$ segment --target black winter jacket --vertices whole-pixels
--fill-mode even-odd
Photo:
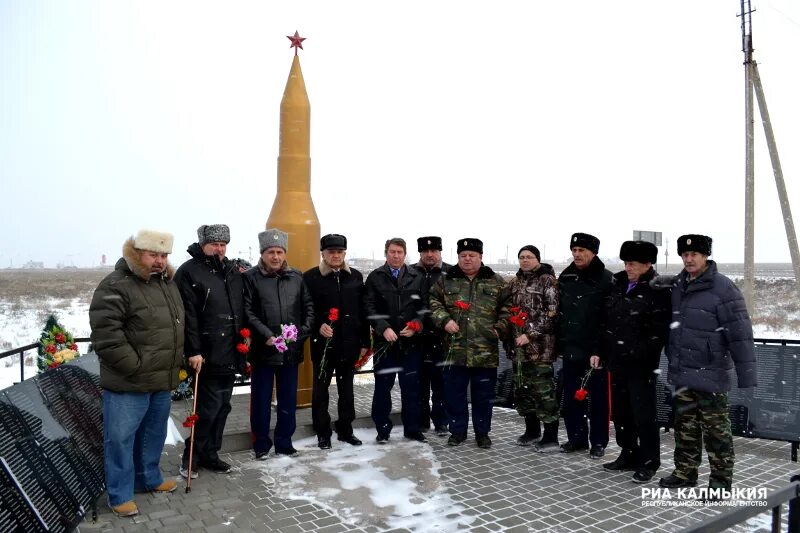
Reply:
[[[612,273],[606,269],[603,262],[596,255],[585,269],[576,268],[573,261],[559,276],[560,297],[559,318],[557,326],[557,353],[562,356],[565,363],[588,364],[591,355],[598,355],[605,314],[606,300],[610,292]]]
[[[334,332],[327,349],[327,359],[331,361],[349,361],[354,363],[358,358],[360,349],[369,347],[369,326],[363,306],[364,293],[363,276],[359,271],[346,266],[336,273],[324,263],[305,272],[303,277],[314,304],[314,323],[311,335],[311,358],[318,363],[321,359],[328,339],[319,334],[320,327],[327,322],[333,328]],[[338,308],[338,320],[332,324],[328,318],[331,308]]]
[[[252,341],[249,354],[249,361],[255,366],[293,364],[302,363],[304,356],[304,342],[310,335],[314,322],[314,305],[308,290],[299,271],[284,265],[280,270],[272,272],[266,270],[260,260],[258,264],[244,273],[245,289],[245,309],[248,325],[252,333]],[[288,350],[282,354],[273,346],[267,346],[266,341],[271,337],[281,336],[281,325],[295,325],[298,330],[298,341],[288,344]]]
[[[672,320],[677,323],[670,332],[667,353],[669,360],[669,381],[677,388],[685,387],[696,391],[717,393],[730,391],[731,384],[728,372],[735,364],[739,388],[756,387],[757,381],[752,327],[743,296],[730,279],[718,273],[716,263],[709,259],[707,270],[691,282],[685,270],[674,278],[672,293]]]
[[[669,288],[652,288],[650,282],[658,273],[652,268],[641,276],[635,286],[628,292],[629,277],[625,271],[618,272],[613,277],[611,293],[607,301],[605,326],[600,356],[604,364],[613,375],[623,378],[645,378],[653,376],[653,371],[659,367],[661,353],[669,334],[669,326],[671,319],[671,304]]]
[[[184,338],[184,311],[179,291],[173,280],[174,270],[170,264],[162,275],[152,275],[141,262],[139,252],[133,245],[133,238],[129,238],[123,246],[123,257],[115,264],[115,270],[101,281],[94,293],[89,311],[92,341],[100,362],[100,387],[117,392],[156,392],[173,390],[178,384],[178,372],[182,362]]]
[[[426,314],[423,321],[423,330],[421,334],[422,341],[424,342],[426,350],[425,356],[438,356],[444,347],[443,332],[435,327],[431,319],[430,314]],[[426,294],[430,294],[431,288],[443,274],[448,272],[452,265],[442,262],[439,266],[435,266],[429,269],[420,262],[409,268],[414,269],[424,278],[424,283]]]
[[[378,343],[384,343],[383,332],[391,327],[397,334],[406,327],[408,321],[418,321],[422,326],[422,320],[428,311],[427,306],[428,294],[425,284],[424,277],[415,270],[403,265],[399,279],[392,278],[390,267],[386,263],[368,275],[365,285],[366,292],[365,307],[367,318],[375,329]],[[409,338],[403,338],[403,343],[409,347],[417,344],[419,333]]]
[[[192,257],[177,269],[175,279],[182,296],[185,312],[185,334],[184,351],[186,358],[200,354],[204,359],[203,372],[220,375],[242,373],[244,369],[245,356],[236,351],[236,345],[243,340],[239,334],[244,322],[244,286],[242,275],[226,257],[222,261],[216,256],[206,256],[198,243],[194,243],[186,250]]]

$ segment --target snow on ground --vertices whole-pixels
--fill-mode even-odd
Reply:
[[[345,446],[323,451],[318,448],[316,436],[293,442],[300,453],[297,457],[271,456],[263,465],[264,478],[280,498],[308,501],[327,509],[346,523],[355,526],[379,525],[394,529],[447,532],[461,530],[470,525],[473,518],[461,515],[465,508],[453,502],[448,493],[446,484],[439,475],[440,466],[429,446],[402,438],[403,428],[396,426],[392,432],[392,439],[388,445],[378,445],[374,439],[374,429],[358,429],[354,432],[365,443],[361,447]]]

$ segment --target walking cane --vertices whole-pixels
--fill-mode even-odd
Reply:
[[[185,490],[185,494],[191,492],[192,469],[193,461],[193,451],[194,443],[195,425],[197,420],[196,409],[198,391],[199,377],[200,371],[196,369],[194,389],[192,412],[191,416],[192,420],[190,439],[188,471],[187,485]]]

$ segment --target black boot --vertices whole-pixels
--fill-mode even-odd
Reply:
[[[559,449],[558,434],[559,421],[557,420],[553,422],[544,424],[544,434],[542,438],[535,446],[535,451],[542,453],[546,453],[551,451],[555,451]]]
[[[533,414],[529,414],[525,416],[525,420],[526,428],[525,433],[518,437],[516,444],[520,446],[531,446],[540,438],[541,434],[540,422],[535,413]]]

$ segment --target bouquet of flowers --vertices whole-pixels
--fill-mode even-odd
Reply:
[[[296,326],[292,324],[285,325],[281,324],[281,335],[276,338],[273,345],[279,352],[284,353],[289,349],[287,345],[298,340],[298,330]]]
[[[509,320],[514,328],[514,336],[511,341],[514,350],[516,354],[517,371],[516,374],[516,383],[517,387],[521,387],[522,383],[522,351],[516,344],[516,338],[524,332],[524,327],[528,317],[528,313],[522,310],[521,306],[514,306],[510,308],[511,316]]]
[[[42,332],[39,342],[37,364],[39,372],[43,372],[49,369],[55,368],[66,362],[70,361],[80,356],[77,345],[74,341],[74,337],[65,329],[61,326],[54,315],[50,315]]]
[[[189,373],[185,368],[181,368],[178,375],[179,379],[179,382],[176,388],[171,392],[171,398],[173,401],[182,400],[187,400],[193,396],[193,384],[194,376],[189,374]]]

